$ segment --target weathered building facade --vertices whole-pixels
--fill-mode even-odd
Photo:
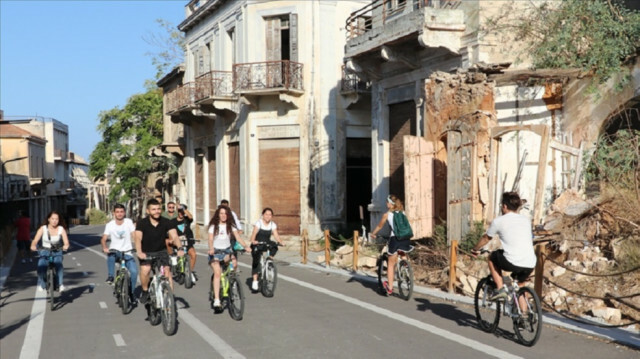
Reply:
[[[185,64],[158,82],[163,89],[166,115],[164,149],[182,158],[177,184],[172,188],[172,196],[190,205],[197,225],[196,236],[204,237],[203,231],[221,199],[227,199],[244,224],[255,223],[264,207],[273,207],[280,234],[298,235],[306,228],[313,236],[325,228],[338,228],[345,225],[348,202],[346,195],[345,166],[365,172],[365,178],[353,178],[352,183],[357,189],[364,188],[365,197],[358,202],[365,206],[370,200],[370,182],[366,176],[371,166],[367,159],[370,134],[368,121],[369,111],[344,110],[353,103],[341,94],[344,39],[342,27],[347,16],[366,2],[360,1],[209,1],[190,1],[186,7],[186,18],[178,27],[186,35]]]

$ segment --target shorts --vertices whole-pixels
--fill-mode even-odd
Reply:
[[[504,250],[500,249],[492,252],[489,258],[492,263],[499,269],[507,271],[512,272],[511,277],[515,279],[519,282],[523,282],[526,281],[530,274],[533,272],[534,268],[527,268],[521,267],[514,265],[507,260],[504,256]]]
[[[220,249],[216,248],[214,249],[214,253],[213,255],[209,255],[209,263],[213,262],[214,261],[223,261],[226,255],[232,255],[233,251],[231,247],[224,249]]]
[[[22,250],[29,251],[31,242],[30,240],[25,241],[23,240],[17,240],[17,248],[18,250]]]
[[[146,256],[147,254],[147,259],[142,260],[141,258],[140,263],[140,265],[152,265],[153,267],[153,262],[157,261],[157,265],[160,266],[170,266],[170,261],[168,253],[165,251],[160,251],[158,252],[145,252]]]
[[[400,240],[395,236],[391,236],[389,240],[387,253],[390,255],[395,255],[398,250],[400,250],[407,251],[411,249],[411,243],[410,239]]]

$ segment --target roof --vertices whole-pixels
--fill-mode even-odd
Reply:
[[[31,137],[32,138],[41,140],[46,142],[46,139],[21,128],[17,126],[7,123],[0,123],[0,138],[27,138]]]

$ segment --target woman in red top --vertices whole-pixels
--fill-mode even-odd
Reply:
[[[31,263],[32,261],[31,257],[28,254],[28,250],[30,246],[30,219],[26,213],[22,211],[19,211],[19,217],[14,223],[17,229],[16,239],[17,241],[17,247],[19,251],[21,258],[21,263],[26,263],[26,257],[28,256]]]

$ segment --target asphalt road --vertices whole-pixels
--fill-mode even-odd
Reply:
[[[279,278],[275,296],[271,299],[249,292],[250,255],[241,256],[241,272],[246,298],[244,320],[235,322],[227,312],[213,314],[208,299],[210,269],[206,264],[205,250],[200,248],[196,268],[201,280],[190,290],[176,284],[175,291],[179,312],[177,333],[171,337],[164,336],[161,326],[153,327],[147,322],[145,309],[139,305],[127,316],[121,313],[112,294],[112,287],[106,284],[106,259],[98,244],[103,226],[79,226],[73,228],[71,235],[72,247],[64,258],[66,291],[56,310],[50,311],[40,293],[36,292],[36,262],[23,264],[16,259],[0,297],[0,358],[160,358],[172,357],[207,358],[462,358],[640,358],[639,351],[545,324],[540,341],[532,348],[521,346],[515,338],[510,319],[502,317],[498,334],[487,334],[478,329],[472,307],[418,294],[409,301],[378,295],[372,282],[278,262]]]

